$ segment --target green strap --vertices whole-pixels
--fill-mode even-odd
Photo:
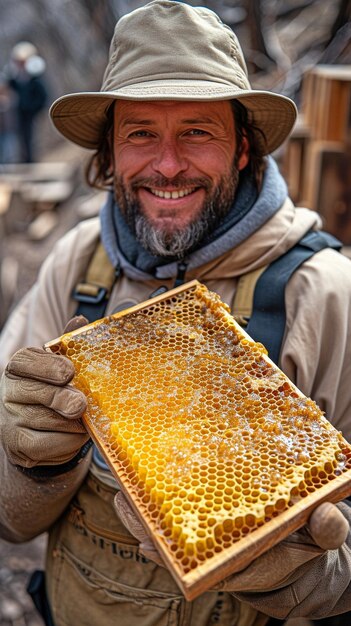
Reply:
[[[260,276],[268,266],[263,266],[241,276],[238,281],[232,304],[232,312],[233,316],[238,323],[243,326],[246,326],[252,314],[254,294],[256,284]]]
[[[88,267],[84,282],[79,283],[76,287],[75,294],[95,297],[102,288],[105,292],[107,298],[109,296],[115,281],[115,270],[101,242],[99,242]]]

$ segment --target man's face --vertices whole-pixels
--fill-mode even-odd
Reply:
[[[246,166],[248,160],[246,144],[242,146],[240,156],[236,155],[235,131],[232,110],[229,102],[190,102],[168,101],[146,102],[118,101],[115,106],[113,149],[115,189],[116,199],[129,226],[143,246],[153,254],[164,256],[182,256],[197,245],[221,220],[228,213],[235,195],[239,170]]]

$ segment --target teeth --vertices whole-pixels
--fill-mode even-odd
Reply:
[[[181,198],[188,195],[193,192],[193,189],[185,189],[174,191],[164,191],[156,189],[149,189],[150,192],[158,197],[166,199],[176,199]]]

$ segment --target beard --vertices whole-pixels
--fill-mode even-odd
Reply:
[[[136,180],[128,187],[121,176],[115,175],[114,190],[116,200],[127,224],[133,234],[142,247],[154,256],[175,258],[180,259],[193,250],[210,235],[228,214],[232,206],[238,185],[239,173],[235,162],[230,173],[220,179],[219,183],[215,187],[207,177],[190,179],[179,176],[173,179],[168,179],[161,176],[150,177]],[[143,214],[142,207],[137,198],[136,190],[143,186],[155,188],[171,186],[176,189],[191,186],[205,188],[206,197],[199,213],[188,225],[181,229],[175,229],[170,232],[154,226],[151,220]]]

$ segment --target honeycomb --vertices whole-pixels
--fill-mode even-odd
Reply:
[[[266,523],[351,469],[351,448],[341,435],[325,418],[315,403],[304,396],[268,358],[265,348],[251,339],[236,323],[219,297],[195,280],[184,287],[63,336],[49,345],[50,349],[65,355],[73,362],[76,370],[74,384],[86,394],[89,402],[85,420],[121,484],[174,567],[182,577],[218,556]]]

